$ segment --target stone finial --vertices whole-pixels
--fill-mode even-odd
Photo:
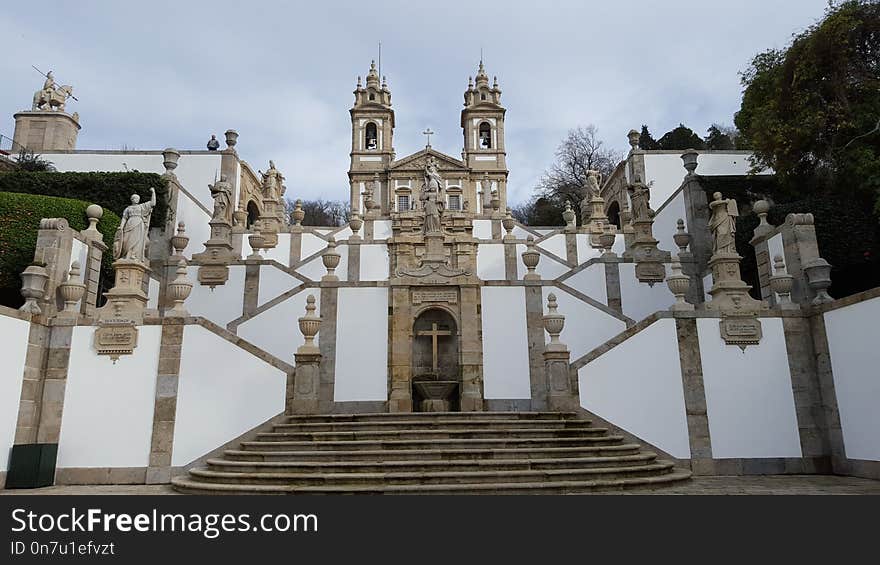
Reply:
[[[44,297],[46,282],[50,278],[44,266],[35,264],[27,267],[21,274],[22,283],[21,294],[27,302],[18,309],[24,312],[34,314],[39,314],[42,312],[37,302]]]
[[[694,310],[694,306],[685,301],[685,296],[690,284],[690,277],[684,274],[680,262],[678,255],[673,256],[671,266],[672,274],[667,277],[666,282],[669,289],[675,297],[676,301],[670,308],[670,310],[677,311],[689,311]]]
[[[689,176],[694,174],[698,164],[698,159],[699,153],[693,149],[689,149],[681,155],[684,167],[687,171]]]
[[[184,303],[190,294],[192,289],[193,285],[187,278],[187,264],[185,259],[181,257],[177,264],[176,275],[175,279],[167,285],[167,295],[174,303],[173,308],[165,315],[174,316],[186,316],[187,312],[184,308]]]
[[[234,150],[239,135],[237,131],[232,129],[230,129],[225,132],[225,141],[227,146],[229,150]]]
[[[753,210],[759,216],[759,225],[754,230],[754,237],[764,237],[773,231],[774,227],[768,223],[767,218],[770,207],[770,203],[766,200],[762,199],[755,202],[753,206]]]
[[[639,148],[640,136],[640,132],[635,129],[631,129],[627,135],[628,141],[632,151],[637,151]]]
[[[316,354],[320,353],[318,346],[313,342],[320,329],[321,318],[315,314],[316,308],[315,304],[316,302],[314,295],[308,295],[306,303],[306,314],[298,319],[299,328],[304,337],[305,341],[297,350],[296,354]]]
[[[172,176],[176,173],[173,172],[177,168],[180,154],[176,149],[170,147],[163,150],[163,164],[166,170],[165,174]]]
[[[261,260],[260,249],[264,248],[265,239],[259,228],[255,226],[253,233],[248,236],[249,243],[252,249],[252,253],[245,259],[250,260]]]
[[[686,230],[684,220],[680,218],[677,221],[676,232],[672,238],[679,249],[679,255],[687,253],[687,248],[691,240],[691,235]]]
[[[175,252],[174,257],[182,257],[183,251],[188,244],[190,238],[186,234],[185,223],[182,221],[178,223],[176,234],[170,238],[172,246]]]
[[[797,306],[791,301],[790,294],[792,289],[794,277],[788,273],[782,256],[777,254],[774,258],[774,273],[770,278],[770,285],[771,289],[778,297],[778,305],[784,309],[793,306]]]
[[[527,250],[521,254],[522,259],[528,271],[524,276],[524,280],[540,280],[540,275],[536,273],[535,269],[540,261],[540,253],[537,251],[533,235],[529,235],[527,238]]]
[[[91,204],[86,208],[85,212],[89,225],[85,231],[91,236],[103,238],[102,234],[97,230],[97,225],[103,215],[103,208],[96,204]]]
[[[352,231],[352,236],[348,239],[353,240],[360,240],[361,238],[359,231],[363,225],[363,221],[360,216],[356,213],[351,213],[349,221],[349,226]]]
[[[338,277],[335,273],[335,269],[338,267],[340,260],[340,254],[336,249],[337,244],[334,238],[330,237],[326,248],[322,255],[322,261],[328,272],[322,277],[322,280],[329,281],[339,281]]]
[[[76,315],[76,305],[82,298],[86,290],[86,286],[81,280],[81,266],[79,261],[74,261],[71,265],[67,278],[63,283],[59,284],[59,291],[64,304],[62,313]]]
[[[831,279],[830,274],[832,266],[823,258],[817,257],[807,262],[803,267],[803,269],[808,279],[809,287],[813,290],[816,295],[811,304],[818,305],[834,300],[827,291],[831,284]]]
[[[617,257],[615,252],[611,251],[616,239],[616,235],[611,225],[604,225],[602,234],[599,234],[597,238],[599,243],[603,250],[602,258],[606,257],[608,258]]]
[[[550,342],[545,346],[545,350],[550,351],[563,351],[568,349],[558,338],[564,327],[565,316],[557,312],[558,305],[556,295],[551,292],[548,296],[547,308],[548,306],[548,313],[543,316],[543,326],[545,330],[550,336]]]
[[[570,201],[566,201],[565,205],[565,209],[562,215],[566,225],[566,230],[570,231],[576,229],[576,214],[572,208]]]
[[[301,226],[303,220],[305,216],[305,213],[302,207],[302,200],[298,198],[295,202],[294,209],[291,215],[294,221],[294,225]]]
[[[515,221],[512,215],[510,208],[507,208],[505,216],[502,220],[502,225],[506,231],[506,233],[502,239],[509,241],[515,239],[513,232],[515,225]]]

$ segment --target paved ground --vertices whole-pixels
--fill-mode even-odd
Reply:
[[[670,494],[675,495],[688,494],[729,495],[806,494],[815,495],[822,494],[855,495],[867,494],[880,495],[880,481],[860,478],[818,475],[787,475],[783,476],[739,476],[699,477],[685,483],[653,491],[633,491],[633,494]],[[0,490],[0,495],[23,495],[30,494],[53,495],[141,495],[150,494],[157,495],[176,494],[168,485],[108,485],[106,486],[59,486],[30,490]]]

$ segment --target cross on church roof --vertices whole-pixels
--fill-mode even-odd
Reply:
[[[426,143],[426,147],[429,148],[431,147],[430,142],[430,136],[434,134],[436,132],[434,132],[429,128],[426,129],[426,130],[421,133],[426,136],[427,141]]]

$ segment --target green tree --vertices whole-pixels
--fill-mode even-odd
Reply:
[[[736,148],[734,140],[732,136],[721,129],[717,124],[712,124],[707,131],[708,135],[705,139],[706,148],[712,150],[732,150]]]
[[[639,148],[643,150],[653,150],[660,149],[658,142],[654,139],[649,130],[647,125],[643,124],[641,130],[639,141]]]
[[[659,149],[666,150],[706,149],[706,143],[692,130],[680,123],[679,126],[663,135],[658,141]]]
[[[734,121],[745,141],[754,149],[753,165],[758,169],[772,167],[779,178],[781,189],[796,195],[832,193],[845,198],[855,198],[850,205],[873,205],[880,212],[880,3],[875,1],[851,0],[828,8],[823,19],[795,37],[786,49],[765,51],[755,56],[748,69],[742,73],[743,99]]]

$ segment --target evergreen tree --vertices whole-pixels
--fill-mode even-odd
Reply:
[[[643,150],[655,150],[660,148],[658,142],[654,139],[649,130],[647,125],[643,124],[641,130],[639,141],[639,148]]]
[[[681,150],[694,149],[698,150],[706,148],[706,144],[694,131],[680,123],[679,126],[663,135],[658,141],[659,149],[668,150]]]

